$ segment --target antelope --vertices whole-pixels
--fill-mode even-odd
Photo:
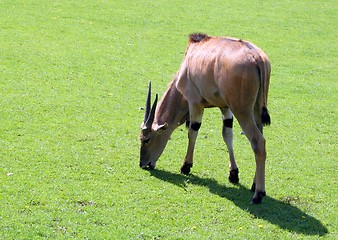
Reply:
[[[223,123],[222,135],[227,147],[230,161],[229,166],[229,181],[235,184],[239,181],[237,164],[235,159],[233,147],[233,116],[235,116],[243,132],[249,141],[255,156],[256,166],[255,174],[251,189],[254,193],[252,203],[257,204],[261,203],[262,199],[266,194],[265,189],[265,168],[266,156],[265,139],[263,135],[263,126],[270,125],[270,118],[267,106],[267,100],[271,69],[268,57],[262,50],[250,42],[239,39],[227,37],[215,37],[199,33],[190,35],[184,58],[179,69],[159,102],[157,94],[151,107],[151,82],[149,83],[144,120],[141,127],[140,167],[144,169],[154,169],[157,161],[162,153],[173,131],[182,124],[186,123],[188,129],[188,146],[186,155],[180,170],[182,174],[188,175],[193,165],[193,156],[197,135],[201,126],[203,113],[205,108],[217,107],[221,110]]]

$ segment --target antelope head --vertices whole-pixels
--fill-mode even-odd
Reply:
[[[162,125],[158,125],[155,119],[155,115],[158,99],[157,93],[154,102],[151,107],[151,82],[149,82],[148,93],[146,104],[145,114],[143,123],[141,125],[141,131],[140,138],[141,142],[140,157],[140,167],[144,169],[149,167],[150,169],[154,169],[156,165],[156,162],[163,151],[165,147],[168,140],[164,137],[162,133],[167,129],[168,125],[167,123]]]

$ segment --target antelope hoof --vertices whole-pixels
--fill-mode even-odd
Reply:
[[[186,163],[184,163],[181,168],[180,171],[180,173],[187,175],[190,173],[190,170],[192,166],[192,164]]]
[[[151,170],[155,169],[156,165],[155,163],[149,162],[148,165],[149,169]]]
[[[231,183],[236,184],[239,182],[239,178],[238,176],[239,170],[237,169],[232,169],[231,171],[230,169],[229,176],[228,178]]]
[[[141,168],[145,170],[150,170],[148,169],[153,170],[155,168],[156,164],[156,163],[149,162],[147,165],[143,165],[140,161],[140,168]]]
[[[261,204],[262,200],[263,197],[266,196],[266,192],[260,191],[260,193],[259,191],[257,195],[256,193],[252,200],[252,203],[255,204]]]

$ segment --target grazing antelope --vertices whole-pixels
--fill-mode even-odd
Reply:
[[[217,107],[222,111],[223,127],[222,135],[228,149],[230,161],[229,168],[230,168],[229,181],[233,183],[238,183],[238,167],[235,160],[233,148],[233,115],[236,117],[244,133],[248,139],[255,155],[256,165],[255,175],[251,189],[255,192],[252,200],[255,204],[260,203],[265,195],[265,165],[266,157],[265,140],[262,133],[263,125],[270,125],[270,118],[267,108],[267,99],[270,75],[270,63],[266,54],[252,43],[238,39],[222,37],[213,37],[203,34],[191,34],[184,58],[179,70],[158,104],[158,94],[151,108],[151,82],[149,84],[144,121],[141,126],[141,134],[140,167],[154,169],[157,161],[164,149],[173,131],[182,124],[186,123],[189,130],[188,136],[189,140],[187,152],[180,172],[188,175],[193,164],[193,155],[195,143],[201,124],[204,108]]]

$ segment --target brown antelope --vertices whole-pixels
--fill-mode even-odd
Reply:
[[[238,39],[222,37],[213,37],[203,34],[191,34],[184,58],[179,70],[158,104],[158,94],[151,108],[151,82],[149,84],[145,115],[140,137],[141,142],[140,159],[140,167],[154,169],[157,161],[164,149],[173,131],[182,124],[186,123],[189,130],[188,136],[189,140],[187,152],[180,172],[188,175],[193,164],[193,155],[195,143],[201,123],[204,108],[217,107],[222,111],[223,127],[222,135],[228,149],[230,161],[229,168],[230,168],[229,181],[233,183],[238,183],[238,167],[235,160],[233,148],[233,115],[236,117],[244,133],[248,139],[255,155],[256,165],[256,170],[251,190],[255,192],[252,201],[254,203],[260,203],[265,195],[265,164],[266,158],[265,139],[262,134],[263,125],[270,125],[270,118],[267,108],[267,99],[270,75],[270,63],[266,54],[252,43]]]

